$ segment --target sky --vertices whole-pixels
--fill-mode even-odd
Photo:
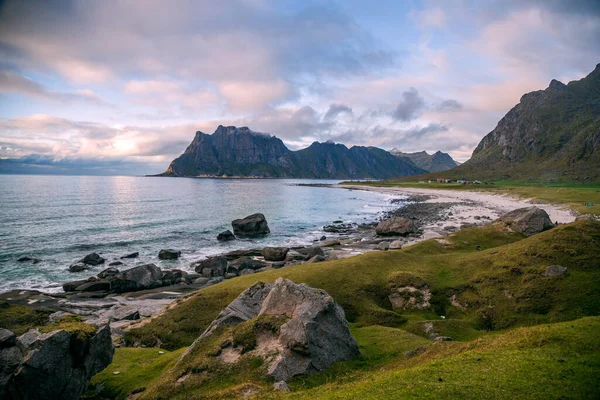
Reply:
[[[183,152],[198,130],[211,134],[218,125],[237,125],[280,137],[291,150],[307,147],[314,141],[332,140],[343,144],[396,148],[406,152],[442,150],[461,162],[467,160],[478,143],[519,100],[524,93],[546,88],[552,78],[565,82],[584,78],[600,61],[600,1],[568,0],[313,1],[307,0],[178,0],[170,1],[0,0],[0,157],[4,164],[36,166],[55,173],[148,174],[164,172],[171,160]]]

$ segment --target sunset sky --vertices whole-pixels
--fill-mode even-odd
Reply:
[[[600,61],[600,1],[357,1],[283,1],[243,0],[199,1],[14,1],[0,1],[0,158],[72,171],[127,175],[164,172],[170,161],[184,151],[198,129],[211,134],[219,124],[243,126],[280,137],[292,149],[304,148],[315,140],[415,151],[445,151],[461,162],[467,160],[477,143],[526,92],[547,88],[552,77],[565,82],[586,76]]]

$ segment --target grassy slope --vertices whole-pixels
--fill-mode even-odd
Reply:
[[[600,185],[565,184],[545,185],[539,185],[527,184],[511,181],[496,181],[492,184],[470,185],[455,184],[423,183],[416,183],[421,180],[414,177],[410,177],[411,181],[398,181],[394,180],[379,182],[344,182],[344,184],[351,184],[372,186],[379,187],[400,187],[430,189],[440,189],[470,191],[477,191],[512,195],[524,198],[531,198],[550,203],[563,205],[576,211],[581,214],[591,214],[600,215]],[[593,203],[594,206],[584,206],[585,203]],[[443,173],[437,173],[440,177],[444,177]],[[436,178],[427,177],[432,179]]]
[[[564,332],[568,324],[544,326],[505,331],[514,327],[570,320],[600,313],[600,304],[597,293],[600,288],[600,270],[597,256],[600,252],[600,222],[580,221],[526,239],[494,227],[478,228],[462,231],[450,237],[452,246],[444,246],[432,240],[399,251],[373,253],[334,262],[305,265],[236,278],[203,290],[152,322],[130,333],[128,339],[149,345],[161,342],[165,347],[174,349],[189,345],[203,330],[219,311],[245,288],[258,280],[272,281],[281,276],[327,290],[346,309],[353,333],[361,348],[362,357],[357,360],[337,364],[322,373],[295,379],[289,383],[299,396],[331,397],[334,393],[342,397],[395,397],[395,393],[425,397],[466,397],[471,391],[478,397],[502,398],[513,397],[561,397],[586,397],[591,391],[577,396],[558,378],[562,377],[579,390],[597,385],[589,371],[598,368],[598,352],[582,351],[597,344],[598,322],[585,319],[577,322],[581,332],[574,336]],[[154,369],[141,386],[149,388],[142,397],[157,398],[168,394],[171,398],[226,397],[239,395],[253,388],[268,389],[271,385],[256,373],[262,366],[256,360],[247,359],[241,368],[223,369],[210,358],[211,345],[202,346],[203,353],[168,373]],[[399,271],[408,271],[423,278],[432,288],[435,312],[393,312],[387,300],[388,278]],[[428,341],[421,325],[426,321],[432,322],[438,334],[453,336],[457,342],[439,344]],[[567,275],[560,278],[544,278],[539,273],[553,263],[568,267]],[[188,370],[198,371],[185,386],[177,385],[175,380]],[[452,294],[469,307],[466,313],[450,305],[448,298]],[[424,352],[408,358],[403,352],[426,346]],[[105,383],[105,390],[116,390],[114,381],[109,374]],[[131,383],[120,387],[120,393],[127,393],[140,385]],[[119,349],[116,353],[153,351],[157,349]],[[519,337],[540,338],[521,343]],[[444,385],[435,381],[442,372]],[[545,388],[537,392],[536,379]],[[485,380],[480,379],[481,371],[488,373]],[[476,243],[483,247],[482,251],[474,250]],[[113,368],[122,368],[116,360]]]

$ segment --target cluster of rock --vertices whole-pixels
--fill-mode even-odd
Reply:
[[[0,399],[78,399],[83,395],[92,376],[106,368],[112,361],[114,351],[109,326],[103,326],[93,336],[82,338],[77,333],[60,330],[42,334],[36,328],[16,338],[13,332],[0,328]]]
[[[503,215],[497,220],[495,222],[504,224],[508,226],[513,230],[527,236],[531,236],[533,235],[555,227],[546,211],[535,206],[534,206],[514,210]]]
[[[258,282],[247,289],[223,310],[182,357],[186,357],[194,346],[199,345],[203,339],[210,336],[219,328],[225,326],[235,326],[247,321],[266,316],[282,317],[282,324],[277,331],[267,330],[257,333],[257,346],[252,351],[258,356],[263,357],[268,365],[267,374],[279,382],[286,381],[296,375],[307,374],[323,370],[336,362],[352,359],[360,355],[358,346],[351,334],[342,308],[324,290],[312,288],[304,284],[296,284],[288,279],[279,278],[274,284]],[[222,357],[223,362],[235,362],[244,349],[232,340],[227,340],[221,347],[228,357]]]

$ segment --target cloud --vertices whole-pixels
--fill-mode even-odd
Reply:
[[[452,99],[449,99],[444,101],[437,105],[436,109],[439,111],[457,111],[462,109],[463,105],[456,100]]]
[[[415,88],[410,88],[409,90],[402,93],[403,100],[398,103],[398,104],[392,113],[392,117],[398,120],[403,121],[409,121],[417,117],[421,111],[425,108],[425,103],[424,99],[420,96],[418,92]]]
[[[438,7],[428,8],[417,12],[413,12],[411,15],[416,22],[423,27],[427,28],[430,27],[440,28],[446,24],[446,14],[442,9]]]
[[[352,115],[354,111],[350,107],[343,104],[331,104],[324,116],[323,119],[327,121],[334,119],[339,115],[344,113]]]

